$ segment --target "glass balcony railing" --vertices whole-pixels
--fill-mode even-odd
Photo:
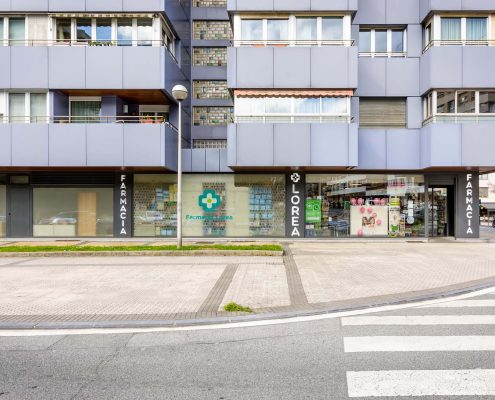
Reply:
[[[427,118],[423,121],[423,125],[427,125],[431,123],[482,123],[487,122],[491,123],[495,122],[495,114],[437,114]]]
[[[354,40],[232,40],[231,42],[232,46],[237,47],[311,47],[334,46],[341,46],[348,47],[354,45]]]
[[[142,116],[136,115],[138,116],[0,116],[0,121],[4,123],[19,124],[101,124],[126,124],[130,123],[139,124],[165,124],[177,129],[162,116]]]
[[[495,40],[433,40],[426,44],[423,50],[423,53],[430,49],[431,47],[442,46],[484,46],[482,47],[491,46],[495,46]]]
[[[353,117],[346,115],[245,115],[241,116],[239,115],[234,117],[234,123],[265,123],[269,124],[284,123],[345,123],[349,124],[353,121]]]

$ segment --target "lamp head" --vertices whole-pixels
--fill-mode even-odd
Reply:
[[[179,102],[181,102],[188,98],[188,91],[186,87],[182,85],[175,85],[172,90],[172,94],[175,100]]]

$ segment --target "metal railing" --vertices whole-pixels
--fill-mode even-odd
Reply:
[[[0,46],[7,47],[5,46],[18,47],[50,47],[54,46],[59,47],[59,46],[76,47],[86,46],[93,47],[164,47],[177,64],[178,60],[172,52],[167,43],[163,40],[87,40],[57,39],[45,40],[31,39],[17,40],[5,39],[0,41]]]
[[[149,124],[167,124],[177,129],[162,116],[141,116],[137,115],[135,116],[4,116],[0,117],[0,121],[4,123],[14,123],[26,124],[30,123],[39,124],[45,123],[62,124],[124,124],[130,123]]]
[[[489,46],[495,46],[495,40],[432,40],[423,48],[423,53],[432,47],[437,46],[480,46],[484,47]]]
[[[427,125],[431,123],[482,123],[487,122],[491,123],[495,122],[495,114],[437,114],[427,118],[423,121],[423,125]]]
[[[316,47],[325,46],[341,46],[348,47],[354,45],[354,40],[232,40],[231,42],[232,46],[237,47],[308,47],[312,46]]]
[[[234,123],[345,123],[349,124],[353,121],[353,117],[348,115],[247,115],[243,116],[235,116]]]
[[[403,58],[407,57],[407,52],[360,52],[359,57],[381,58]]]

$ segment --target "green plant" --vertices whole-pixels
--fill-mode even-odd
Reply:
[[[243,306],[238,304],[234,302],[230,302],[224,306],[224,310],[228,312],[242,312],[251,313],[254,311],[249,307]]]

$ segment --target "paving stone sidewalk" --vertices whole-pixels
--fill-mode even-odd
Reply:
[[[119,321],[124,324],[166,321],[194,321],[212,318],[229,318],[242,315],[224,312],[222,306],[231,301],[253,308],[257,317],[273,316],[277,313],[303,313],[384,304],[485,285],[495,284],[495,243],[395,243],[297,242],[287,247],[285,257],[144,257],[0,258],[0,328],[25,327],[64,323],[69,328],[71,324]]]

